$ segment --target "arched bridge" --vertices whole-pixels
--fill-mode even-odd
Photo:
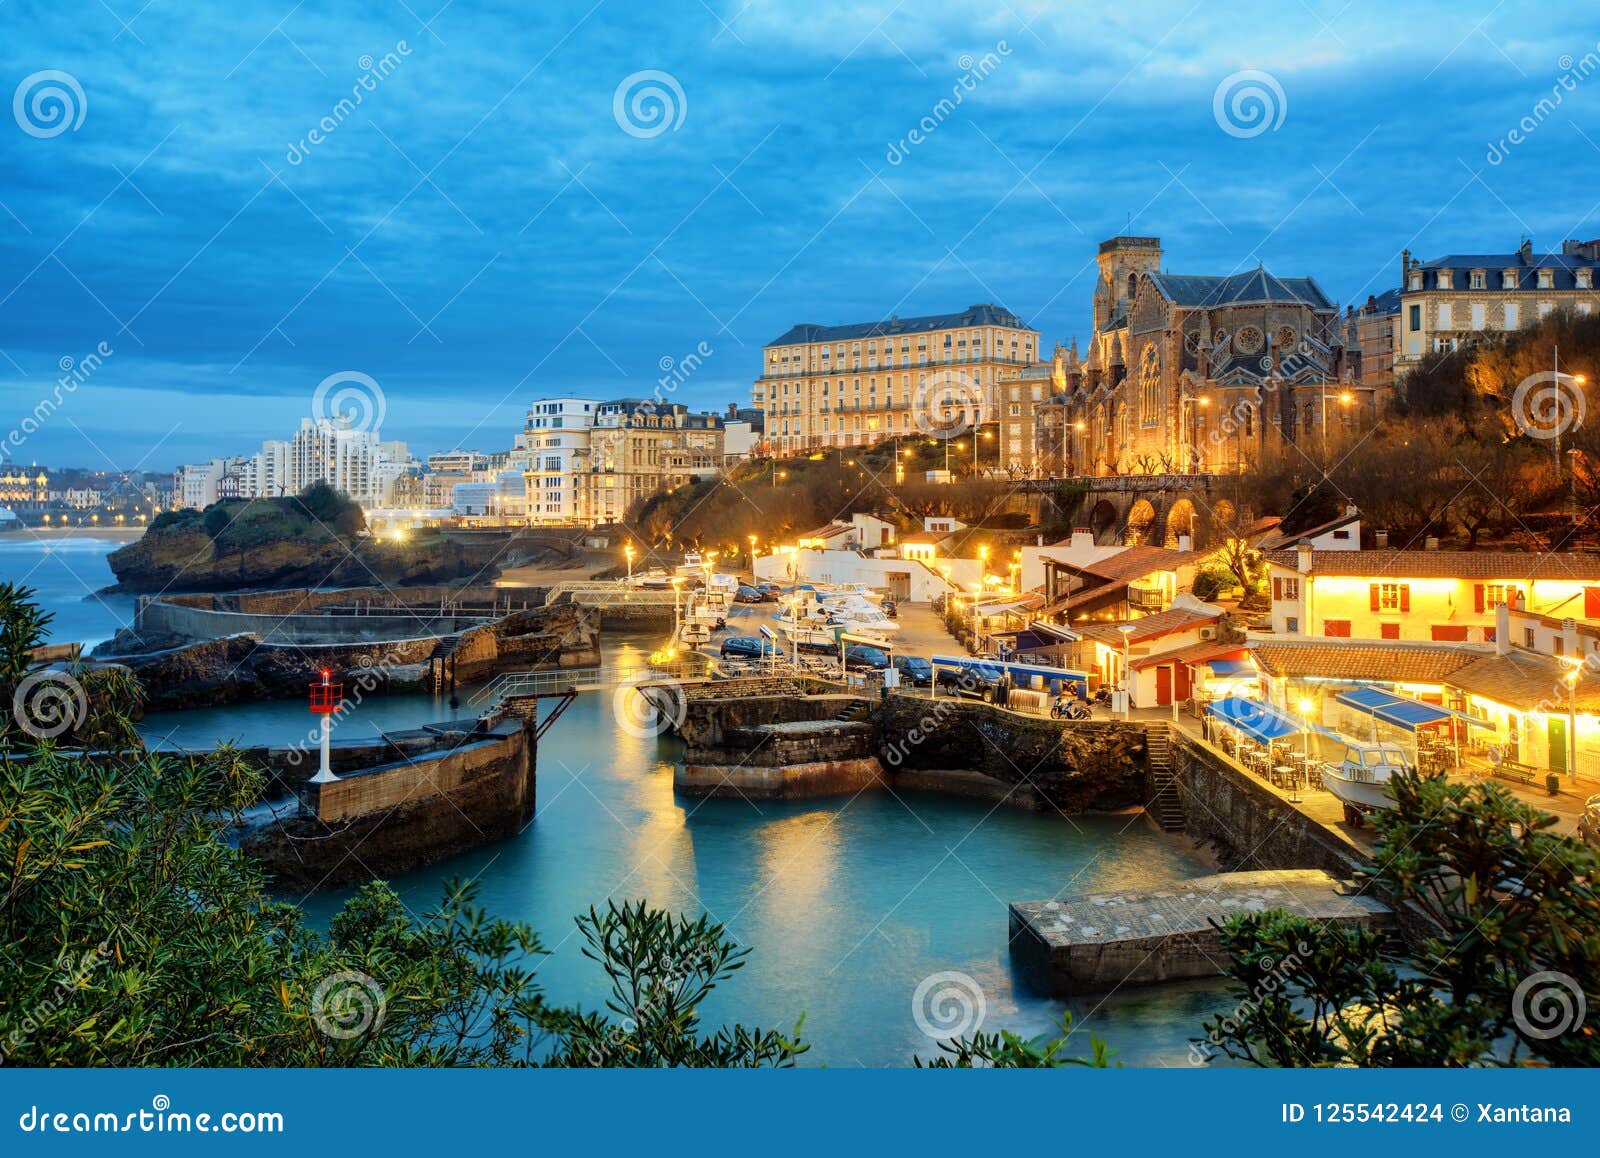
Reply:
[[[1215,495],[1218,476],[1211,474],[1087,476],[1026,480],[1020,484],[1020,489],[1056,506],[1054,522],[1070,521],[1091,530],[1097,543],[1177,547],[1180,536],[1188,536],[1195,547],[1213,538],[1216,524],[1232,517],[1231,504]],[[1049,519],[1049,513],[1040,511],[1041,519]]]

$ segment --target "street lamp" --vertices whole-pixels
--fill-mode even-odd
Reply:
[[[752,578],[754,578],[754,570],[755,552],[758,540],[757,534],[751,534],[747,536],[750,549],[749,555]]]
[[[626,544],[624,549],[627,565],[627,578],[631,582],[633,575],[633,562],[635,555],[635,549],[632,544]]]
[[[1552,357],[1553,361],[1552,367],[1554,379],[1552,387],[1557,393],[1558,408],[1553,418],[1554,433],[1553,446],[1554,462],[1558,483],[1561,479],[1561,444],[1562,424],[1559,411],[1559,394],[1562,378],[1559,368],[1559,345],[1554,345]],[[1574,385],[1580,388],[1587,382],[1584,375],[1572,375],[1568,378]]]
[[[1134,628],[1133,624],[1124,623],[1117,626],[1122,636],[1122,655],[1121,688],[1123,699],[1123,720],[1130,719],[1131,710],[1131,686],[1130,649],[1129,640]]]

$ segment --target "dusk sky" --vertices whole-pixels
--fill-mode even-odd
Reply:
[[[357,370],[381,384],[387,437],[408,440],[413,451],[507,448],[529,401],[549,394],[650,395],[665,363],[705,345],[713,352],[672,398],[700,408],[747,402],[763,345],[797,322],[839,323],[1002,303],[1042,332],[1044,347],[1087,336],[1096,242],[1120,232],[1161,236],[1173,272],[1226,273],[1262,262],[1279,275],[1312,276],[1342,305],[1395,286],[1403,247],[1425,258],[1600,236],[1600,19],[1592,3],[1347,3],[1343,0],[1119,5],[883,1],[824,10],[792,0],[538,3],[418,0],[302,4],[157,0],[0,1],[0,207],[0,428],[14,429],[54,388],[60,365],[105,345],[112,353],[9,458],[40,464],[162,469],[288,436],[329,374]],[[1270,107],[1232,106],[1218,86],[1241,71]]]

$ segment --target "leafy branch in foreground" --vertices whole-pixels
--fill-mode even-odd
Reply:
[[[1097,1036],[1090,1034],[1091,1055],[1087,1058],[1065,1054],[1072,1032],[1072,1014],[1067,1010],[1060,1017],[1060,1033],[1025,1039],[1006,1030],[993,1034],[978,1034],[939,1043],[944,1055],[929,1060],[915,1059],[916,1068],[1063,1068],[1067,1067],[1114,1068],[1110,1058],[1114,1052]]]

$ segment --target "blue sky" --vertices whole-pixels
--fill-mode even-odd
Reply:
[[[1095,243],[1124,230],[1162,236],[1174,272],[1221,273],[1263,262],[1282,275],[1313,275],[1337,301],[1359,301],[1396,283],[1402,247],[1426,256],[1600,235],[1600,20],[1591,4],[1349,2],[1067,4],[717,0],[529,4],[430,0],[313,3],[188,0],[0,0],[0,95],[23,100],[0,108],[0,438],[51,393],[61,365],[106,344],[111,356],[6,456],[39,463],[158,468],[250,448],[295,426],[322,379],[348,369],[372,376],[386,397],[384,432],[418,451],[507,447],[529,400],[548,394],[649,395],[664,364],[705,344],[713,352],[673,397],[706,408],[747,400],[762,345],[798,321],[829,323],[937,312],[998,300],[1043,331],[1045,346],[1087,334]],[[1225,77],[1264,72],[1273,128],[1219,120],[1213,101]],[[616,111],[619,84],[648,71],[674,108],[666,127]],[[30,105],[25,79],[52,70],[76,82],[68,128]],[[1501,144],[1524,117],[1535,125],[1520,144]],[[367,75],[358,108],[338,109]],[[334,127],[316,144],[307,135],[326,117]],[[904,148],[924,117],[933,129]]]

